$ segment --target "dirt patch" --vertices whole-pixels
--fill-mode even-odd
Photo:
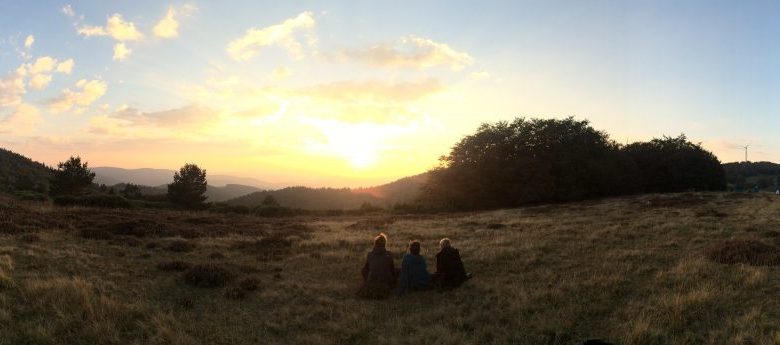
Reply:
[[[695,213],[695,216],[701,218],[705,217],[724,218],[728,217],[728,214],[714,209],[704,209],[706,210],[702,210]]]
[[[506,227],[506,225],[502,223],[489,223],[491,224],[487,224],[486,227],[488,229],[496,230],[498,229],[502,229]]]
[[[721,242],[705,250],[705,256],[712,261],[725,264],[747,264],[755,266],[771,266],[780,265],[780,249],[773,245],[767,244],[761,241],[752,239],[746,240],[729,240]]]
[[[195,247],[195,245],[185,240],[177,240],[170,242],[166,248],[167,250],[177,252],[188,252],[192,251]]]
[[[96,229],[89,228],[80,230],[80,236],[83,238],[97,240],[107,240],[112,238],[112,234],[109,232],[102,229]]]

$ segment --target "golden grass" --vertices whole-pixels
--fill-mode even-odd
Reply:
[[[456,344],[577,344],[596,337],[618,344],[774,344],[780,341],[780,267],[771,265],[722,264],[708,259],[707,250],[732,240],[760,241],[774,248],[780,244],[780,200],[769,194],[735,198],[730,194],[655,195],[475,213],[408,216],[263,219],[253,217],[165,211],[64,208],[2,200],[11,207],[0,210],[0,217],[7,230],[0,237],[0,344],[386,344],[405,343]],[[431,270],[439,238],[447,236],[461,250],[467,270],[476,276],[460,288],[446,293],[422,292],[380,301],[360,300],[355,295],[360,283],[359,271],[377,229],[389,234],[389,249],[398,261],[410,239],[419,239]],[[199,287],[186,284],[187,268],[199,265],[224,269],[232,276],[223,286]]]

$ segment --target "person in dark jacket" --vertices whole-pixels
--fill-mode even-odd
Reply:
[[[366,261],[361,271],[364,283],[359,293],[361,296],[372,299],[381,299],[389,297],[396,284],[397,274],[391,254],[386,250],[387,236],[381,233],[374,238],[374,247],[372,251],[368,253]]]
[[[425,290],[431,288],[431,277],[427,270],[427,266],[425,258],[420,254],[421,246],[420,241],[412,240],[409,246],[409,253],[405,254],[402,259],[399,281],[399,294],[402,295],[410,291]]]
[[[434,275],[434,279],[436,286],[444,289],[458,287],[465,281],[471,278],[471,274],[466,272],[458,250],[451,245],[451,241],[447,238],[443,238],[440,242],[441,251],[436,254],[436,271]]]

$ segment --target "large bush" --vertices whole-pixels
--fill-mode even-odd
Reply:
[[[475,209],[509,207],[532,203],[569,201],[602,196],[640,192],[639,177],[636,166],[605,133],[592,128],[587,121],[577,121],[572,118],[560,119],[531,119],[519,118],[511,122],[501,122],[481,125],[476,133],[465,137],[453,147],[449,155],[441,157],[441,165],[430,172],[430,178],[423,197],[429,203],[446,205],[458,209]]]
[[[630,144],[622,150],[635,161],[642,174],[642,187],[645,192],[676,192],[694,190],[698,191],[725,190],[727,185],[725,172],[719,160],[710,152],[705,150],[700,145],[689,142],[683,134],[675,138],[665,136],[660,139],[654,139],[648,142],[641,142]]]

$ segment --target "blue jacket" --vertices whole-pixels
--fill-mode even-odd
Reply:
[[[410,290],[429,287],[431,284],[431,277],[427,270],[427,265],[425,259],[422,255],[415,255],[408,253],[403,256],[401,266],[401,270],[399,280],[399,294],[404,294]]]

